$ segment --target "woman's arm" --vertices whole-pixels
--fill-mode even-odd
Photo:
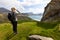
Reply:
[[[16,10],[19,14],[20,14],[20,11]]]

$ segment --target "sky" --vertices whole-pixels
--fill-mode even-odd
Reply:
[[[46,6],[51,0],[0,0],[0,7],[3,7],[9,10],[10,10],[11,7],[15,7],[17,9],[21,12],[23,13],[24,11],[24,13],[29,12],[31,12],[35,14],[43,13],[44,11],[44,9]]]

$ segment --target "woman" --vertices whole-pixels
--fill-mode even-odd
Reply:
[[[11,7],[11,13],[8,13],[8,18],[10,22],[11,20],[11,24],[13,25],[13,31],[16,35],[17,33],[17,15],[16,11],[20,12],[13,7],[12,9]]]

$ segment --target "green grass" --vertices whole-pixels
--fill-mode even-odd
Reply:
[[[4,23],[0,24],[0,40],[27,40],[27,37],[32,34],[37,34],[43,36],[50,37],[54,39],[55,40],[59,40],[60,36],[60,33],[58,29],[58,22],[56,26],[56,24],[42,23],[41,24],[40,22],[38,27],[36,22],[21,22],[23,23],[18,23],[18,28],[17,26],[18,32],[18,34],[14,35],[12,29],[12,27],[10,23]],[[54,25],[54,26],[53,27],[53,25]],[[47,27],[48,27],[48,28],[47,29]],[[50,29],[50,27],[51,27],[51,28]]]

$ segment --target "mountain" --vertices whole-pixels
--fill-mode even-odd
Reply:
[[[18,21],[23,22],[32,21],[36,21],[32,19],[27,16],[18,16],[17,14]],[[9,22],[7,15],[8,14],[0,14],[0,23]]]
[[[0,8],[0,23],[3,22],[9,22],[8,19],[8,17],[7,16],[10,11],[4,8]],[[33,20],[30,18],[29,19],[27,12],[26,14],[24,13],[20,13],[22,14],[17,14],[17,16],[18,20],[23,21],[35,21]]]
[[[5,8],[0,8],[0,13],[9,13],[11,11]]]
[[[1,13],[5,14],[6,12],[6,14],[11,12],[11,11],[5,8],[0,8],[0,15]],[[28,13],[21,13],[20,15],[28,16]]]
[[[45,8],[45,10],[42,18],[41,21],[48,22],[55,22],[60,20],[60,0],[51,0],[50,4],[49,2],[48,4]]]

